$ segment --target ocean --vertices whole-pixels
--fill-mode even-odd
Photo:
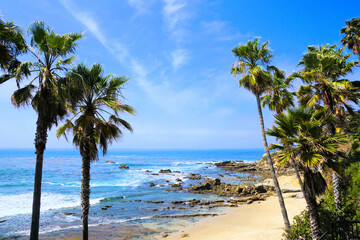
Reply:
[[[91,204],[89,216],[89,226],[92,227],[106,224],[146,224],[156,226],[162,226],[165,230],[171,222],[152,218],[155,215],[191,214],[200,212],[205,213],[211,211],[207,209],[189,208],[185,210],[180,210],[172,207],[171,201],[192,199],[211,200],[226,199],[219,196],[166,191],[168,189],[172,189],[169,184],[177,183],[176,179],[182,179],[184,187],[200,182],[184,178],[192,173],[197,173],[203,176],[216,177],[222,176],[226,173],[219,168],[212,166],[212,162],[231,160],[242,160],[246,162],[251,162],[260,159],[264,151],[260,149],[243,150],[143,150],[110,150],[105,157],[100,156],[100,160],[91,164]],[[81,228],[80,186],[81,182],[81,156],[77,150],[46,150],[44,158],[41,207],[40,234],[58,231]],[[0,238],[13,238],[29,234],[31,215],[35,161],[34,149],[17,150],[0,150]],[[243,178],[225,176],[221,181],[233,183],[241,183]],[[170,169],[173,173],[158,173],[162,169]],[[119,169],[120,164],[127,164],[130,169]],[[161,204],[155,204],[147,201],[165,201]],[[150,183],[154,183],[156,187],[149,187]],[[108,160],[115,163],[104,163]],[[210,212],[220,211],[217,209]],[[238,173],[243,176],[247,174]]]

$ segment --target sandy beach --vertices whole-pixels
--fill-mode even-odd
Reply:
[[[255,202],[249,205],[242,205],[237,208],[231,208],[225,211],[223,215],[203,219],[198,222],[190,224],[184,227],[178,229],[179,231],[168,235],[167,239],[186,239],[201,240],[205,239],[210,240],[239,240],[243,239],[260,240],[278,240],[282,238],[283,230],[284,225],[277,197],[275,196],[271,196],[265,201],[259,202]],[[294,198],[295,193],[288,193],[283,194],[290,221],[292,222],[293,217],[306,208],[306,204],[304,198]],[[279,176],[280,187],[284,188],[299,188],[297,180],[294,176]]]

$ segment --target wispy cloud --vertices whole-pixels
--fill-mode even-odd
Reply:
[[[150,11],[150,8],[153,3],[153,0],[127,0],[129,5],[137,10],[137,14],[135,15],[139,15],[147,13]]]
[[[177,40],[181,40],[184,36],[186,31],[185,30],[181,23],[185,20],[189,18],[189,14],[185,11],[186,4],[187,4],[185,0],[163,0],[164,3],[163,14],[164,21],[168,30],[169,30],[171,35]]]
[[[184,49],[175,49],[175,50],[171,52],[171,62],[174,69],[177,70],[188,61],[189,57],[189,56],[188,52]]]
[[[126,47],[122,43],[115,39],[108,40],[109,38],[101,29],[92,13],[80,10],[74,3],[69,0],[59,0],[64,6],[73,16],[77,20],[86,27],[107,50],[125,67],[129,68],[134,75],[134,79],[139,87],[154,101],[166,111],[175,114],[182,111],[190,106],[195,107],[204,106],[207,102],[199,95],[199,91],[193,88],[185,88],[179,89],[175,88],[165,81],[160,84],[153,83],[149,79],[150,70],[147,68],[131,55]],[[188,57],[186,51],[182,49],[175,49],[172,54],[172,63],[175,69],[184,64]],[[177,3],[169,3],[170,5],[166,10],[169,14],[172,12],[176,12],[182,7],[177,5]],[[168,0],[168,2],[176,2],[172,1]]]
[[[201,26],[204,30],[203,29],[204,33],[213,34],[213,33],[218,34],[223,32],[226,25],[227,24],[223,21],[220,21],[216,20],[214,21],[205,21],[201,22]]]
[[[224,21],[216,20],[212,21],[202,21],[200,24],[202,31],[203,34],[210,34],[216,37],[212,38],[217,41],[230,41],[235,39],[254,38],[255,36],[251,34],[240,34],[236,29],[232,29],[228,23]]]

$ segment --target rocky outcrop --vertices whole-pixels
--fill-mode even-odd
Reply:
[[[109,163],[114,164],[116,162],[108,160],[106,161],[105,162],[105,163]]]
[[[118,167],[121,169],[129,169],[129,166],[125,164],[122,164]]]
[[[211,194],[215,194],[221,196],[233,196],[237,197],[252,196],[258,196],[258,198],[263,198],[265,196],[271,191],[262,185],[256,186],[250,186],[234,185],[226,183],[221,183],[220,179],[210,178],[206,178],[205,182],[195,185],[189,187],[188,192],[198,193]],[[254,202],[257,199],[253,199]],[[260,196],[259,194],[263,194]]]
[[[199,174],[191,174],[188,176],[184,178],[186,178],[192,180],[199,180],[203,177]]]
[[[162,169],[158,172],[161,173],[170,173],[173,172],[169,169]]]
[[[236,172],[251,173],[265,175],[265,177],[271,176],[270,175],[270,171],[268,165],[266,156],[264,156],[258,161],[250,163],[246,163],[243,161],[222,161],[214,164],[214,166],[219,167],[224,170]],[[282,166],[275,161],[275,165],[276,169],[278,175],[290,175],[294,174],[294,171],[292,167],[288,166]],[[272,153],[272,157],[273,156],[277,155],[274,153]]]

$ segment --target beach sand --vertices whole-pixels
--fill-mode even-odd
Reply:
[[[276,196],[271,196],[265,201],[259,202],[255,202],[249,205],[242,205],[237,208],[232,208],[225,211],[223,215],[205,218],[197,222],[178,229],[179,231],[171,234],[165,239],[178,239],[201,240],[205,239],[210,240],[277,240],[282,239],[284,225],[280,209],[278,200]],[[292,222],[293,217],[298,214],[306,208],[306,204],[304,198],[294,198],[295,193],[288,193],[283,194],[290,222]],[[282,176],[278,178],[282,188],[300,188],[297,180],[295,176]]]

